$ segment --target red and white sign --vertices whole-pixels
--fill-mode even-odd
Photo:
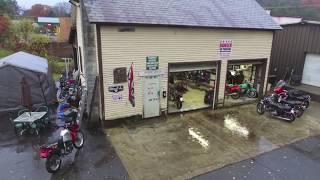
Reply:
[[[220,43],[220,56],[223,57],[228,57],[230,56],[232,52],[232,48],[233,44],[232,40],[221,40]]]

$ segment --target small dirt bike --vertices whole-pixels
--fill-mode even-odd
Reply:
[[[81,149],[83,147],[84,141],[84,135],[80,129],[80,127],[76,120],[73,119],[70,123],[70,121],[66,121],[65,125],[63,126],[63,130],[61,130],[60,135],[58,141],[52,144],[46,145],[41,146],[40,149],[39,154],[41,158],[46,158],[46,168],[49,173],[55,173],[60,169],[62,160],[61,157],[65,156],[69,154],[73,151],[74,147],[77,149]]]

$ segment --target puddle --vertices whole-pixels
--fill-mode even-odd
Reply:
[[[208,150],[209,146],[209,142],[198,129],[194,128],[192,128],[192,127],[188,129],[188,132],[189,134],[192,138],[192,140],[198,143],[202,146],[204,150]]]
[[[233,135],[236,135],[244,138],[247,139],[249,138],[250,132],[248,128],[244,126],[242,126],[238,120],[234,117],[228,114],[229,115],[225,115],[224,120],[224,127],[232,132]]]

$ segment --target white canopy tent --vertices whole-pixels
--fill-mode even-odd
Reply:
[[[10,109],[15,108],[21,106],[21,99],[22,95],[21,88],[21,81],[24,77],[30,86],[32,103],[34,105],[39,104],[43,104],[47,103],[56,102],[56,95],[55,84],[52,78],[52,75],[49,69],[48,63],[47,59],[24,52],[18,52],[8,56],[1,59],[0,60],[0,110]]]

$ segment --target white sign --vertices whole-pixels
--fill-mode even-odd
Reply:
[[[232,52],[232,48],[233,44],[232,40],[221,40],[220,43],[220,56],[223,57],[230,57],[230,56]]]
[[[123,98],[123,96],[120,92],[119,94],[113,94],[112,97],[113,102],[121,102]]]
[[[144,70],[142,71],[141,71],[137,74],[141,77],[148,76],[155,76],[166,75],[167,73],[167,71],[163,70]]]

